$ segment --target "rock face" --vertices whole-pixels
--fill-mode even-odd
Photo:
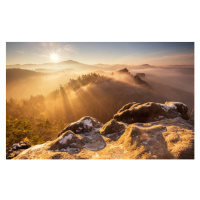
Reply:
[[[66,131],[69,130],[73,131],[76,134],[82,134],[83,136],[87,136],[91,135],[91,132],[98,132],[99,130],[103,125],[103,124],[98,121],[94,118],[87,116],[86,116],[75,122],[70,124],[62,131],[61,132],[59,135],[60,135]]]
[[[123,106],[114,116],[114,120],[124,122],[129,124],[138,122],[142,122],[143,123],[157,121],[161,119],[168,118],[172,118],[181,117],[184,119],[189,119],[187,115],[188,108],[185,104],[178,102],[167,102],[164,104],[150,102],[143,104],[133,102]]]
[[[76,135],[71,131],[67,131],[61,135],[55,140],[54,140],[50,146],[50,150],[60,152],[69,152],[71,154],[78,153],[82,150],[83,146],[83,141],[82,143],[81,138]]]
[[[28,141],[21,141],[18,143],[13,144],[11,148],[6,149],[6,159],[11,159],[15,157],[20,153],[31,146]]]
[[[167,131],[166,127],[161,125],[157,125],[146,127],[141,127],[133,124],[128,127],[126,131],[123,135],[118,142],[118,145],[122,145],[127,148],[126,149],[130,151],[134,149],[140,149],[141,152],[139,153],[138,158],[140,158],[142,151],[142,154],[147,154],[149,157],[154,158],[161,158],[159,159],[173,158],[173,157],[170,153],[167,148],[167,144],[162,134],[163,132]]]
[[[118,70],[117,73],[130,73],[128,69],[126,68],[120,70]]]
[[[150,85],[145,81],[143,80],[144,79],[137,75],[132,77],[134,78],[134,80],[137,84],[142,85],[148,88],[148,89],[152,89]]]
[[[41,145],[37,145],[27,149],[15,157],[14,159],[194,159],[194,125],[189,122],[187,114],[188,109],[185,104],[177,102],[166,102],[165,104],[155,103],[152,102],[143,104],[132,102],[125,105],[115,114],[113,119],[103,125],[98,121],[91,117],[84,117],[68,126],[61,132],[56,140],[47,142]]]
[[[59,135],[59,136],[65,132],[69,130],[70,130],[74,133],[79,135],[83,137],[82,142],[84,147],[89,150],[95,151],[103,149],[106,145],[101,135],[100,134],[99,130],[102,128],[103,124],[98,121],[94,118],[90,117],[84,117],[82,118],[76,122],[69,124]]]
[[[144,80],[145,78],[145,73],[137,73],[135,76],[131,74],[127,68],[123,68],[125,69],[122,69],[116,72],[118,74],[125,74],[131,77],[134,83],[136,83],[136,84],[144,86],[148,88],[148,89],[152,89],[150,85]]]
[[[116,120],[113,119],[111,120],[104,125],[100,131],[100,133],[104,136],[109,138],[115,141],[119,139],[121,135],[125,132],[125,128],[126,126],[122,123],[116,121]]]

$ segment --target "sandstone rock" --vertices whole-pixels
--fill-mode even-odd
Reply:
[[[177,159],[194,159],[194,142],[189,146],[190,147],[185,149],[181,151],[180,151],[177,157]]]
[[[75,122],[70,124],[64,129],[61,132],[58,136],[59,136],[65,132],[65,131],[70,130],[74,132],[76,134],[81,134],[82,136],[86,136],[90,135],[91,132],[98,132],[103,125],[103,124],[98,121],[94,118],[87,116],[86,116]]]
[[[100,131],[101,135],[105,136],[106,137],[110,138],[115,141],[119,139],[122,134],[124,133],[125,129],[126,126],[122,123],[116,121],[116,120],[113,119],[111,120],[104,125]]]
[[[128,127],[126,131],[118,141],[118,145],[122,144],[128,151],[137,152],[138,150],[139,154],[138,153],[137,158],[141,158],[142,154],[149,154],[150,159],[151,158],[161,158],[159,159],[173,158],[173,157],[170,153],[167,148],[167,144],[162,134],[162,132],[166,131],[167,130],[165,126],[160,125],[156,125],[148,127],[140,127],[134,124],[133,124]]]
[[[113,116],[115,120],[131,124],[132,123],[139,122],[143,123],[157,121],[164,118],[173,118],[180,117],[180,116],[185,119],[188,119],[187,113],[188,109],[186,105],[182,103],[176,102],[167,102],[164,104],[149,102],[147,103],[142,104],[136,103],[131,103],[127,105],[126,105],[118,111],[119,112]]]
[[[11,150],[25,149],[29,148],[31,146],[29,142],[27,141],[20,141],[19,143],[13,144],[11,148],[13,149]]]
[[[174,119],[165,119],[160,121],[148,123],[134,124],[130,124],[124,133],[117,142],[117,146],[122,145],[125,150],[129,153],[128,157],[137,158],[139,159],[142,158],[171,159],[194,159],[194,133],[193,126],[187,123],[187,121],[179,117]]]
[[[140,103],[132,102],[131,102],[127,104],[122,107],[118,112],[119,113],[120,113],[128,109],[133,105],[137,106],[135,105],[140,105]]]
[[[51,159],[60,159],[61,157],[61,155],[60,154],[56,154],[52,156]]]
[[[138,75],[134,76],[132,76],[134,80],[137,84],[142,85],[150,89],[152,89],[150,85],[145,81],[143,80],[145,79],[143,79]]]
[[[103,149],[106,145],[106,144],[99,131],[103,125],[103,124],[98,121],[94,118],[90,117],[84,117],[82,118],[76,122],[72,123],[63,130],[59,135],[60,135],[66,131],[69,130],[73,131],[74,133],[79,135],[83,137],[82,141],[83,145],[83,147],[92,151],[97,151]]]
[[[129,70],[126,68],[123,69],[119,70],[118,69],[117,73],[126,73],[130,74]]]
[[[116,115],[117,120],[113,119],[108,122],[104,125],[99,122],[95,119],[91,117],[86,117],[82,118],[76,122],[72,123],[62,131],[60,135],[56,140],[47,142],[43,144],[34,146],[18,154],[14,159],[194,159],[194,125],[187,120],[187,107],[185,104],[177,102],[166,102],[165,104],[153,103],[140,104],[133,102],[122,107]],[[127,122],[123,123],[119,121]]]
[[[177,110],[181,115],[182,118],[186,120],[190,119],[189,118],[188,113],[188,108],[185,104],[178,102],[165,102],[165,106],[166,105],[170,107],[174,107],[175,106]]]
[[[172,119],[164,119],[159,121],[147,123],[135,123],[125,127],[125,131],[117,141],[109,140],[108,139],[106,147],[101,150],[97,151],[92,151],[84,148],[83,139],[86,140],[87,139],[73,133],[74,136],[78,137],[78,143],[80,142],[81,151],[79,152],[60,151],[50,150],[54,144],[65,136],[67,136],[68,140],[72,133],[71,131],[66,134],[65,133],[58,139],[57,137],[56,141],[48,142],[41,145],[37,145],[30,148],[24,151],[13,159],[83,159],[81,158],[88,159],[194,159],[194,127],[185,120],[180,117]],[[67,145],[70,145],[72,141],[65,141]]]
[[[148,89],[152,89],[152,87],[144,80],[145,78],[145,73],[137,73],[134,77],[127,68],[125,68],[120,70],[119,70],[115,73],[120,74],[124,74],[130,77],[133,81],[135,83],[139,85],[141,85],[147,87]]]
[[[83,143],[81,142],[81,138],[73,133],[72,131],[67,131],[64,133],[55,140],[54,140],[50,146],[49,150],[52,150],[56,152],[69,152],[71,154],[78,153],[82,150],[83,146]]]
[[[32,146],[30,144],[28,141],[21,141],[18,143],[13,144],[11,148],[6,149],[6,159],[11,159],[15,157],[24,150]]]

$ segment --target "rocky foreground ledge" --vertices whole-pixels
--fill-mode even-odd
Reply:
[[[167,102],[164,104],[150,102],[142,104],[133,102],[131,102],[122,107],[109,122],[103,124],[96,119],[91,117],[84,117],[77,121],[69,125],[62,131],[58,134],[58,138],[40,145],[33,146],[19,153],[14,159],[194,159],[194,126],[187,115],[188,109],[185,104],[178,102]]]

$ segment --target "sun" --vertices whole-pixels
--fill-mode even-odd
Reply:
[[[54,63],[58,62],[59,58],[60,57],[56,54],[51,54],[50,57],[51,61]]]

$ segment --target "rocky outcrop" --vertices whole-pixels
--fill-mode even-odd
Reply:
[[[20,153],[31,146],[29,142],[27,141],[21,141],[18,143],[13,144],[11,148],[6,149],[6,159],[11,159],[15,157]]]
[[[186,105],[182,103],[178,102],[167,102],[164,104],[150,102],[142,104],[133,102],[123,106],[114,116],[114,120],[124,122],[129,124],[138,122],[142,122],[143,123],[157,121],[166,118],[172,118],[181,117],[184,119],[189,119],[188,115],[187,114],[188,109]]]
[[[83,146],[83,142],[80,140],[83,139],[73,133],[72,131],[67,131],[61,135],[55,140],[51,143],[49,150],[51,150],[57,152],[67,152],[71,154],[78,153],[82,150]]]
[[[92,132],[98,132],[103,125],[103,124],[98,121],[94,118],[92,117],[86,116],[75,122],[70,124],[64,129],[61,132],[58,136],[65,132],[65,131],[70,130],[74,132],[76,134],[80,134],[84,136],[88,136],[91,135]]]
[[[130,74],[129,70],[126,68],[123,69],[119,70],[118,69],[117,73],[126,73]]]
[[[141,85],[147,87],[148,89],[152,89],[152,87],[148,84],[150,83],[148,83],[144,80],[145,78],[145,73],[137,73],[135,76],[131,74],[127,68],[126,68],[119,70],[115,73],[120,74],[124,74],[130,76],[134,83],[135,83],[139,85]]]
[[[69,124],[59,135],[59,136],[69,130],[76,134],[77,134],[83,137],[82,141],[83,145],[85,148],[93,151],[100,150],[106,146],[106,145],[100,133],[100,129],[102,128],[103,124],[98,121],[94,118],[90,117],[87,116],[82,118],[76,122]]]
[[[111,120],[104,125],[100,131],[100,133],[104,136],[109,138],[115,141],[119,139],[121,135],[125,132],[125,128],[126,126],[122,123],[116,121],[116,120],[113,119]]]
[[[152,125],[154,126],[149,125],[149,127],[143,127],[133,124],[127,128],[125,133],[123,135],[119,140],[117,145],[123,145],[126,149],[130,151],[134,149],[140,149],[141,152],[136,156],[141,159],[142,154],[149,156],[151,158],[161,158],[159,159],[173,158],[173,157],[168,150],[166,141],[165,140],[162,134],[163,132],[167,131],[166,126],[160,125]]]
[[[138,75],[137,75],[133,76],[134,81],[138,84],[141,85],[142,85],[148,88],[148,89],[152,89],[152,88],[147,82],[142,79],[144,78],[142,78]]]
[[[187,114],[188,109],[185,104],[178,102],[166,102],[165,104],[155,103],[152,102],[143,104],[132,102],[125,105],[115,114],[113,119],[106,123],[104,125],[97,120],[91,117],[84,117],[77,121],[68,125],[59,135],[56,140],[47,142],[41,145],[37,145],[30,148],[17,155],[14,159],[194,159],[194,126],[189,122]]]

